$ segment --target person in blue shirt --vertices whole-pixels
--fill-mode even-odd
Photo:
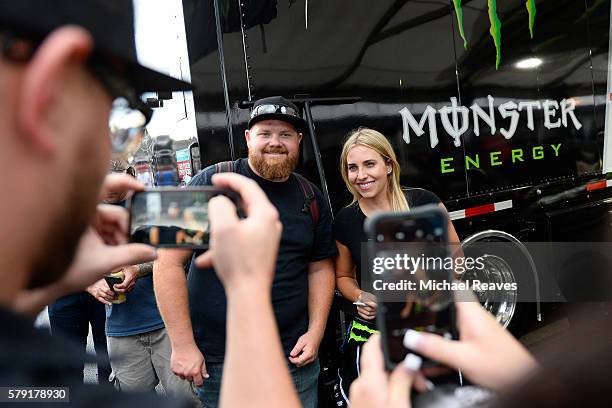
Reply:
[[[101,302],[106,305],[106,332],[111,368],[111,380],[118,389],[130,391],[139,390],[153,390],[160,382],[167,394],[178,394],[194,397],[195,395],[190,382],[175,375],[170,368],[171,345],[155,300],[152,275],[152,263],[128,266],[121,269],[125,277],[122,283],[114,285],[113,291],[103,278],[88,288],[88,292]],[[109,193],[105,202],[120,205],[125,203],[125,195]],[[126,167],[117,162],[111,162],[111,172],[127,172]],[[121,303],[112,303],[117,293],[126,293],[126,300]]]

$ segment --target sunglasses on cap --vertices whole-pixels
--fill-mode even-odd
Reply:
[[[87,63],[89,70],[100,82],[113,100],[109,121],[110,137],[113,153],[118,157],[130,157],[137,151],[144,134],[144,128],[152,118],[152,109],[143,102],[133,87],[123,78],[113,71],[111,62],[99,56],[94,55]],[[2,56],[11,62],[22,63],[29,62],[42,41],[8,32],[0,32],[0,43]]]
[[[251,112],[250,117],[252,119],[260,115],[265,114],[272,114],[276,113],[299,117],[299,112],[295,109],[291,107],[285,105],[271,104],[262,104],[262,105],[255,106]]]

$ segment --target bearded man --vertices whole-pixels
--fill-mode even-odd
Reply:
[[[195,176],[190,185],[210,185],[211,176],[217,171],[233,171],[255,180],[278,211],[283,228],[272,290],[272,302],[288,366],[303,406],[316,408],[319,365],[317,356],[333,296],[334,282],[333,258],[336,254],[331,225],[331,211],[319,189],[294,171],[299,158],[299,148],[305,123],[295,105],[282,97],[269,97],[255,102],[245,135],[249,153],[248,158],[211,166]],[[214,407],[218,405],[225,351],[226,329],[226,294],[213,269],[198,269],[192,261],[187,279],[183,266],[193,256],[197,256],[202,252],[182,250],[158,250],[158,259],[154,265],[154,286],[158,304],[172,343],[171,369],[178,375],[192,380],[198,388],[199,396],[205,407]],[[307,191],[314,195],[315,205],[309,201]],[[251,293],[255,298],[261,294]]]

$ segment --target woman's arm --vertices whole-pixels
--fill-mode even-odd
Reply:
[[[352,261],[351,255],[349,249],[344,245],[337,241],[336,244],[338,251],[338,255],[335,261],[335,268],[336,286],[343,296],[344,297],[352,302],[356,302],[362,292],[356,279],[355,266]]]
[[[352,261],[350,250],[344,245],[336,241],[339,254],[336,259],[335,263],[336,283],[338,290],[342,293],[343,297],[353,302],[359,301],[365,304],[357,306],[357,313],[362,319],[371,320],[375,318],[377,306],[375,296],[367,292],[361,290],[356,278],[355,267]]]

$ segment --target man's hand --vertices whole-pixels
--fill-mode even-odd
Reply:
[[[22,291],[18,296],[13,305],[14,309],[24,314],[35,315],[46,305],[65,294],[82,291],[99,280],[105,275],[116,269],[126,265],[133,265],[154,260],[157,256],[154,248],[141,244],[128,244],[129,213],[124,209],[117,206],[99,205],[90,225],[81,237],[72,263],[62,278],[58,281],[48,286],[30,291]],[[111,174],[106,177],[100,194],[101,200],[106,196],[109,191],[128,192],[135,190],[143,190],[145,186],[128,175]]]
[[[136,265],[132,266],[128,266],[121,269],[124,274],[124,278],[123,282],[119,284],[115,284],[114,287],[115,292],[119,293],[123,293],[131,291],[134,287],[139,276],[139,267]]]
[[[99,201],[104,201],[109,193],[125,194],[129,197],[133,191],[140,191],[145,190],[146,186],[133,177],[126,174],[116,173],[110,173],[105,177],[99,196]]]
[[[104,304],[108,305],[112,305],[112,301],[115,295],[111,289],[108,286],[107,282],[103,279],[102,279],[87,287],[86,291],[99,301]]]
[[[317,357],[319,348],[322,338],[322,336],[314,334],[312,331],[308,331],[300,337],[294,347],[290,352],[289,361],[299,367],[304,366],[315,361]]]
[[[98,204],[98,210],[92,221],[92,225],[106,244],[113,245],[125,244],[128,242],[129,228],[129,215],[126,209],[119,206],[107,204]],[[111,192],[119,194],[129,195],[134,191],[140,191],[145,189],[145,185],[141,183],[132,177],[125,174],[112,173],[106,176],[103,183],[100,194],[100,202]]]
[[[457,369],[461,369],[464,375],[476,384],[498,390],[512,384],[537,366],[535,359],[529,353],[512,335],[500,326],[493,316],[486,312],[476,300],[456,302],[458,321],[459,341],[449,340],[435,334],[419,332],[410,329],[404,338],[404,345],[408,348],[439,362]]]
[[[357,306],[357,311],[360,317],[366,320],[373,320],[376,316],[377,305],[375,296],[369,292],[361,291],[359,297],[356,301],[366,304],[366,306]]]
[[[238,174],[230,173],[222,173],[213,175],[212,181],[215,186],[229,188],[239,193],[247,218],[239,219],[236,213],[236,207],[227,197],[217,196],[211,199],[208,207],[211,231],[210,240],[210,249],[195,260],[197,267],[202,268],[214,266],[216,272],[228,292],[237,287],[245,288],[254,296],[258,296],[259,291],[269,292],[272,284],[275,268],[275,264],[282,228],[276,208],[272,206],[264,192],[260,189],[256,182]]]
[[[421,364],[421,359],[410,353],[404,363],[399,364],[389,376],[385,370],[383,355],[381,350],[380,335],[375,333],[363,347],[362,357],[360,363],[360,377],[353,382],[350,388],[349,399],[353,408],[410,408],[410,390]]]
[[[98,204],[96,213],[92,221],[91,225],[105,243],[109,245],[119,245],[128,243],[129,225],[129,212],[124,208],[116,205],[106,204]]]
[[[125,265],[131,265],[151,261],[156,258],[156,253],[155,249],[147,245],[141,244],[128,244],[113,246],[107,245],[97,233],[90,227],[81,238],[77,250],[75,257],[65,276],[58,283],[61,287],[62,294],[80,291],[97,281],[110,272]]]
[[[171,356],[171,368],[175,375],[193,382],[197,387],[202,386],[203,380],[209,378],[209,375],[206,370],[205,360],[203,355],[195,344],[182,347],[173,346]]]

